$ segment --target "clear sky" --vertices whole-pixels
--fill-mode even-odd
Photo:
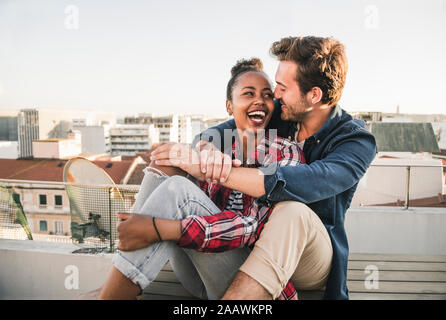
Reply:
[[[232,66],[238,59],[256,56],[262,59],[267,73],[273,80],[277,63],[268,53],[271,43],[285,36],[310,35],[332,36],[340,40],[346,45],[349,62],[349,72],[341,106],[350,111],[368,110],[372,111],[395,112],[397,104],[404,113],[446,113],[446,0],[407,1],[347,0],[328,1],[312,0],[303,1],[251,0],[200,1],[106,0],[0,0],[0,109],[35,107],[61,109],[89,109],[129,114],[144,112],[225,114],[225,90]]]

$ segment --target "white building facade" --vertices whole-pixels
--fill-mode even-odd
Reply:
[[[81,137],[79,132],[74,138],[66,139],[56,139],[34,140],[33,143],[33,157],[39,159],[67,159],[76,156],[80,155],[82,152]]]
[[[123,155],[132,156],[139,152],[146,152],[151,148],[153,144],[159,142],[159,136],[158,132],[153,125],[117,125],[117,126],[110,128],[110,151],[111,155]]]
[[[17,159],[19,154],[18,149],[18,142],[16,141],[0,141],[0,158],[9,159]]]

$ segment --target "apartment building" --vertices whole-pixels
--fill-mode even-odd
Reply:
[[[149,113],[145,113],[134,116],[129,116],[124,119],[124,124],[152,124],[159,134],[159,142],[162,143],[174,142],[185,143],[192,143],[194,137],[202,131],[231,118],[227,116],[215,116],[193,115],[181,115],[177,114],[165,115],[154,115]]]
[[[70,242],[71,231],[70,226],[71,221],[70,206],[70,202],[63,183],[63,170],[67,160],[55,159],[0,159],[0,177],[2,185],[12,188],[13,193],[18,194],[21,203],[31,229],[33,236],[36,240],[47,240],[48,236],[57,236]],[[139,157],[134,157],[133,159],[125,160],[116,160],[116,158],[105,160],[98,160],[92,161],[98,166],[103,169],[113,180],[117,184],[127,184],[134,171],[143,160]]]
[[[140,152],[145,152],[150,149],[153,144],[159,142],[159,134],[153,124],[149,125],[127,124],[123,124],[110,128],[110,155],[116,155],[133,156]]]
[[[21,109],[18,115],[18,154],[19,158],[29,158],[33,156],[33,148],[32,141],[39,139],[39,112],[35,109]]]

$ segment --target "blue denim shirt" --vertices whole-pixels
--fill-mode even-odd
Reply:
[[[375,137],[364,128],[364,121],[356,120],[337,105],[333,107],[329,117],[320,130],[306,139],[303,149],[307,165],[284,167],[276,166],[274,174],[265,175],[264,182],[266,193],[258,201],[264,201],[268,203],[289,200],[299,201],[306,204],[318,215],[325,226],[332,242],[333,252],[332,267],[326,286],[324,299],[348,299],[347,277],[348,251],[348,243],[344,225],[345,214],[350,205],[353,196],[359,182],[377,153]],[[280,137],[294,138],[297,129],[296,123],[280,120],[281,109],[280,104],[276,99],[275,109],[267,129],[277,129]],[[229,120],[199,135],[195,139],[210,140],[206,132],[212,132],[235,128],[235,120]],[[259,168],[265,172],[271,173],[271,168]]]

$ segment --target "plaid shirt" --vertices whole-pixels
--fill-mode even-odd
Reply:
[[[179,242],[179,246],[193,249],[204,252],[222,252],[245,246],[252,246],[258,238],[273,208],[257,203],[254,197],[243,194],[238,191],[229,189],[218,184],[209,184],[204,182],[200,184],[202,189],[209,197],[222,211],[218,214],[207,216],[191,216],[182,220],[182,235]],[[266,166],[277,162],[279,166],[294,166],[305,163],[303,153],[296,143],[278,136],[271,139],[266,135],[247,159],[247,167],[255,167]],[[278,298],[282,300],[297,300],[297,294],[290,280]],[[235,141],[232,152],[233,158],[237,158],[238,145]]]

